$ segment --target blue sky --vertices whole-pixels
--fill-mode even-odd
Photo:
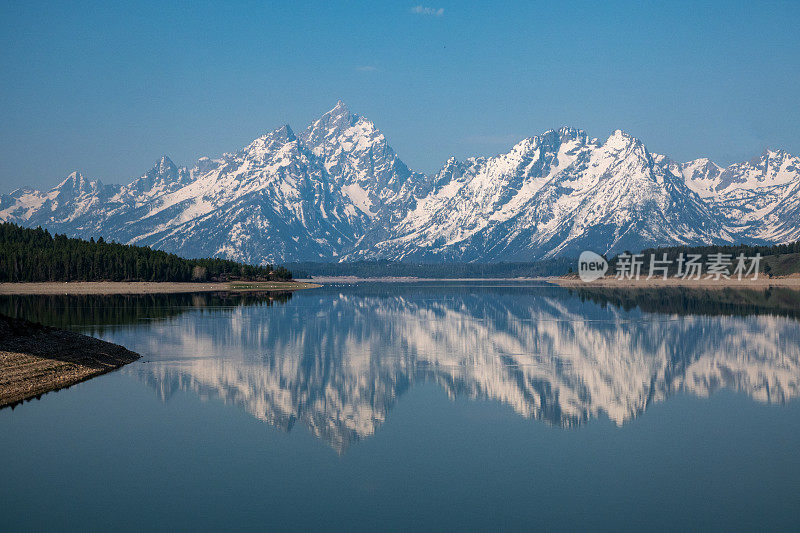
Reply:
[[[592,136],[604,137],[618,127],[642,139],[649,149],[683,161],[707,155],[722,165],[752,158],[768,146],[800,154],[800,2],[521,2],[406,2],[278,2],[68,3],[3,2],[0,6],[0,117],[0,192],[6,192],[21,185],[50,186],[74,169],[109,183],[125,182],[143,173],[164,152],[179,164],[192,164],[197,157],[237,150],[259,135],[287,122],[298,130],[343,99],[352,110],[374,120],[407,165],[432,173],[450,156],[489,155],[505,151],[519,139],[567,124],[584,129]]]

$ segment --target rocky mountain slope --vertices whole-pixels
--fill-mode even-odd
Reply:
[[[706,159],[701,159],[682,164],[669,163],[669,171],[684,178],[686,185],[704,199],[714,213],[720,215],[733,232],[742,239],[754,238],[770,242],[782,242],[798,240],[800,233],[798,226],[800,214],[800,159],[783,151],[765,150],[762,155],[748,162],[740,163],[723,168]]]
[[[397,155],[375,125],[340,102],[298,135],[287,125],[261,136],[239,151],[214,159],[203,157],[191,168],[177,167],[166,155],[141,177],[126,185],[106,185],[74,172],[49,192],[25,188],[0,196],[0,219],[86,238],[99,235],[125,243],[142,244],[188,256],[218,256],[255,263],[291,261],[389,258],[434,261],[522,261],[577,254],[587,248],[604,254],[663,245],[745,242],[754,244],[784,242],[800,238],[800,159],[779,151],[766,151],[760,158],[723,169],[705,158],[683,164],[649,152],[640,140],[617,130],[605,140],[593,139],[581,130],[566,128],[523,140],[503,155],[456,160],[451,158],[433,177],[412,171]]]

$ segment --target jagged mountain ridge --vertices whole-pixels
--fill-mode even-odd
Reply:
[[[641,141],[617,129],[604,142],[569,127],[520,141],[506,154],[449,161],[432,177],[413,171],[399,158],[375,124],[351,111],[341,102],[297,135],[287,124],[258,138],[241,150],[215,159],[202,157],[193,168],[178,167],[165,155],[150,170],[127,185],[106,185],[75,172],[48,192],[25,188],[0,196],[0,219],[86,238],[99,235],[124,243],[146,245],[187,256],[218,256],[260,264],[296,260],[387,259],[435,261],[521,261],[576,254],[587,248],[604,254],[663,245],[745,242],[755,244],[784,242],[800,238],[800,159],[780,151],[767,151],[759,158],[723,169],[706,158],[679,164],[665,156],[650,153]]]
[[[493,259],[520,260],[578,253],[602,245],[604,251],[641,248],[645,242],[696,244],[731,241],[733,237],[716,217],[711,216],[702,200],[677,177],[659,166],[640,141],[618,130],[604,143],[588,138],[585,132],[568,127],[519,142],[509,153],[491,158],[472,158],[463,163],[452,159],[434,179],[435,191],[421,200],[395,230],[395,237],[379,244],[378,249],[387,257],[425,259],[482,260]]]

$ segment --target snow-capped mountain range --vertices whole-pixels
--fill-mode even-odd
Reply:
[[[591,138],[582,130],[564,128],[520,141],[506,154],[449,161],[431,177],[408,169],[373,123],[350,111],[342,101],[297,135],[287,124],[262,136],[236,153],[227,153],[216,159],[202,158],[192,168],[178,167],[165,155],[150,170],[127,185],[106,185],[74,172],[49,192],[25,188],[0,196],[0,219],[79,237],[101,236],[124,243],[145,245],[190,257],[218,256],[260,264],[304,260],[391,259],[433,261],[524,261],[559,256],[574,256],[586,249],[606,254],[661,245],[725,243],[779,243],[800,239],[800,159],[781,151],[767,151],[752,161],[723,168],[704,158],[682,164],[648,151],[642,142],[618,129],[604,141]]]

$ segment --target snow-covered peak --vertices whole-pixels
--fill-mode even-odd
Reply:
[[[204,174],[224,164],[226,160],[226,158],[231,156],[230,154],[226,154],[224,157],[216,159],[212,159],[206,156],[200,157],[197,162],[195,166],[192,168],[191,173],[193,175],[199,175]]]
[[[668,169],[674,173],[678,177],[683,176],[680,169],[681,165],[673,160],[667,156],[662,154],[650,153],[653,159],[655,164],[663,168]]]
[[[719,176],[719,183],[715,189],[716,193],[723,193],[734,190],[753,190],[766,187],[784,186],[790,183],[800,183],[800,158],[791,155],[781,150],[765,150],[760,156],[748,162],[735,164],[726,168]]]
[[[611,134],[603,145],[603,148],[610,150],[627,150],[633,148],[644,148],[642,141],[618,128]]]
[[[159,160],[155,162],[153,166],[141,179],[145,178],[154,179],[168,180],[177,178],[179,172],[179,168],[174,163],[167,155],[163,155]]]
[[[297,138],[292,128],[287,124],[285,124],[280,127],[267,134],[263,137],[275,142],[283,143],[290,142],[297,140]]]
[[[608,177],[618,175],[651,179],[657,179],[665,173],[661,171],[654,173],[657,166],[656,160],[649,152],[641,140],[619,129],[613,132],[603,144],[592,145],[593,152],[592,156],[593,166],[596,170],[595,175]]]
[[[343,100],[339,99],[334,107],[327,113],[330,115],[350,115],[350,109]]]
[[[713,196],[720,182],[720,176],[723,172],[723,168],[707,158],[700,158],[695,160],[681,164],[677,170],[687,186],[703,198]]]
[[[165,154],[159,160],[156,164],[155,168],[160,175],[167,175],[171,173],[177,172],[177,167],[171,159]]]
[[[152,197],[165,192],[179,188],[189,177],[189,172],[183,167],[179,168],[174,163],[167,155],[163,155],[159,160],[155,162],[152,168],[139,178],[130,183],[126,188],[129,194],[140,196]]]
[[[263,159],[270,154],[282,149],[286,145],[290,143],[294,143],[298,140],[294,132],[289,125],[284,125],[256,139],[241,151],[245,158]]]
[[[774,150],[766,147],[759,156],[750,161],[755,165],[760,165],[770,161],[776,164],[785,160],[794,158],[793,156],[782,149]]]
[[[76,188],[76,187],[80,188],[86,181],[83,175],[78,171],[73,171],[57,185],[52,190],[59,190]]]
[[[331,109],[330,114],[345,113],[349,114],[350,112],[349,108],[343,100],[339,99],[333,109]]]
[[[335,165],[343,154],[347,155],[357,166],[361,158],[370,157],[369,152],[374,152],[373,155],[378,156],[383,152],[394,157],[395,155],[382,132],[376,127],[374,123],[362,116],[352,113],[346,105],[340,100],[335,107],[310,124],[301,135],[302,140],[316,155],[328,159],[331,164]]]
[[[765,174],[771,174],[773,175],[782,174],[785,180],[792,180],[797,173],[800,173],[800,158],[792,155],[779,148],[778,150],[765,150],[758,163],[764,170]]]
[[[343,102],[339,101],[335,107],[310,124],[301,135],[301,140],[314,155],[322,160],[324,167],[337,187],[360,212],[373,220],[385,212],[386,205],[392,204],[395,211],[403,211],[411,198],[429,191],[429,182],[423,174],[412,172],[392,149],[383,133],[370,120],[351,112]]]
[[[343,101],[339,100],[336,106],[309,125],[303,135],[303,140],[310,146],[316,146],[328,140],[334,139],[356,124],[359,120],[359,116],[352,113]],[[375,129],[371,122],[366,121]]]
[[[562,143],[570,141],[578,141],[587,142],[587,135],[585,131],[577,128],[567,126],[563,126],[557,130],[552,130],[544,134],[543,137],[547,137],[551,135],[557,136],[559,143]]]
[[[681,165],[681,172],[688,187],[701,196],[711,210],[722,218],[731,230],[743,238],[760,239],[767,242],[786,242],[800,238],[800,227],[797,222],[800,218],[800,159],[780,150],[765,150],[761,155],[749,161],[731,165],[724,169],[704,157]]]
[[[65,179],[52,189],[53,192],[57,192],[60,198],[76,197],[85,194],[94,192],[98,190],[102,187],[102,183],[98,180],[89,180],[78,171],[72,171]]]
[[[684,169],[689,169],[693,171],[700,169],[705,173],[707,171],[713,172],[714,171],[721,171],[723,167],[721,167],[709,159],[707,158],[700,158],[687,162],[682,165]]]

